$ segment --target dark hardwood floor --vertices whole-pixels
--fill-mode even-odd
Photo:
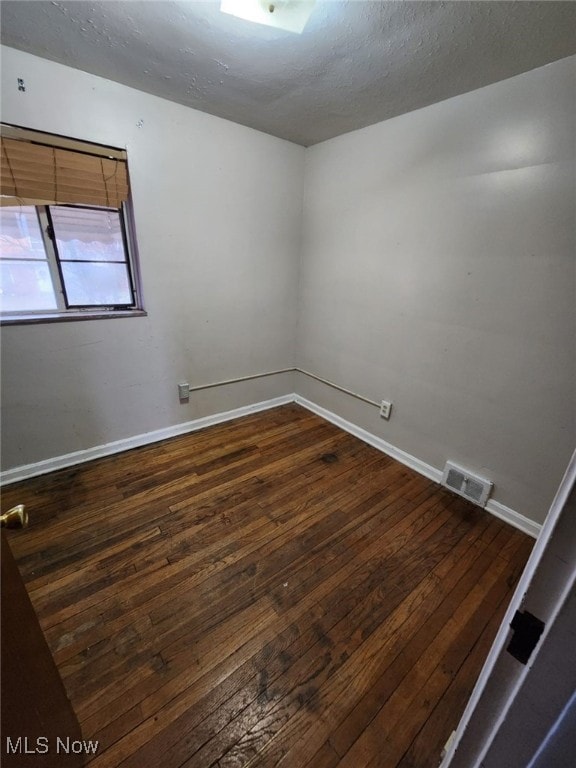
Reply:
[[[29,530],[12,532],[9,540],[86,739],[99,739],[100,747],[89,768],[272,768],[426,768],[438,765],[442,747],[459,719],[533,543],[531,539],[296,405],[289,405],[5,488],[2,508],[25,502],[32,520]]]

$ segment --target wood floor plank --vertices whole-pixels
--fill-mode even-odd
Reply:
[[[469,654],[451,681],[443,696],[432,702],[433,710],[426,718],[402,758],[397,764],[397,768],[437,768],[435,756],[441,753],[451,733],[458,725],[458,713],[462,712],[473,689],[473,676],[469,673],[481,666],[487,655],[493,638],[496,634],[506,608],[506,598],[504,597],[494,611],[486,629],[480,636]]]
[[[320,592],[316,594],[313,593],[308,596],[308,602],[313,602],[318,599]],[[188,674],[185,668],[181,675],[185,683]],[[345,572],[341,574],[336,574],[337,578],[342,581],[346,576]],[[303,599],[300,603],[300,609],[307,603]],[[125,704],[126,700],[124,696],[122,699],[121,704]],[[154,681],[148,681],[152,684],[152,688],[154,685]],[[149,688],[148,683],[145,687]],[[278,626],[281,626],[280,622]]]
[[[386,664],[379,675],[370,677],[364,695],[358,697],[344,719],[340,720],[331,738],[331,743],[339,754],[343,756],[368,725],[406,673],[406,669],[417,660],[430,641],[451,617],[459,604],[468,599],[470,592],[493,562],[489,547],[498,535],[493,526],[488,526],[479,538],[471,543],[464,541],[464,550],[455,547],[430,576],[442,579],[440,587],[429,594],[426,589],[426,604],[420,607],[418,616],[411,617],[411,622],[404,627],[403,631],[407,635],[393,648],[400,656],[398,665],[391,649],[387,655]],[[485,540],[490,544],[484,545]]]
[[[351,523],[348,525],[357,525],[357,523]],[[311,510],[307,510],[307,514],[309,511]],[[354,518],[351,519],[354,520]],[[252,578],[251,576],[250,578]]]
[[[334,605],[332,611],[311,627],[311,635],[316,647],[305,657],[301,657],[295,666],[288,670],[290,674],[283,672],[280,677],[275,677],[272,669],[268,666],[266,673],[269,687],[273,684],[274,696],[267,702],[272,708],[276,707],[283,691],[290,693],[293,686],[290,679],[294,674],[305,679],[310,679],[314,669],[319,653],[318,649],[323,649],[319,656],[325,660],[327,649],[333,646],[336,639],[341,636],[340,642],[346,642],[353,643],[360,642],[360,632],[357,637],[345,639],[350,626],[361,621],[358,605],[358,598],[361,591],[357,589],[355,594],[351,594],[347,605],[342,599],[338,605]],[[377,601],[369,595],[362,607],[362,614],[371,614],[377,606]],[[260,722],[264,711],[264,705],[260,697],[254,703],[252,715]],[[338,611],[344,615],[344,620],[335,628],[330,628],[334,618],[338,618]],[[248,720],[246,710],[241,715],[242,727],[246,726]],[[304,669],[305,664],[308,668],[298,674],[298,665]],[[378,589],[373,589],[375,595]],[[338,662],[343,661],[340,656]],[[327,668],[326,673],[331,673]]]
[[[319,690],[322,701],[319,707],[323,717],[318,718],[316,712],[307,708],[306,690],[302,701],[297,699],[293,704],[296,710],[292,718],[287,719],[285,729],[283,720],[275,717],[271,726],[275,734],[261,749],[256,748],[256,742],[247,736],[240,747],[249,750],[245,761],[245,765],[274,764],[283,756],[300,747],[292,745],[293,740],[307,753],[313,744],[310,729],[314,729],[314,733],[331,731],[341,718],[341,713],[346,710],[352,693],[354,698],[358,697],[374,678],[375,671],[387,658],[394,658],[393,651],[400,652],[406,643],[406,632],[410,632],[419,620],[418,613],[424,611],[431,601],[431,593],[437,583],[437,577],[434,573],[435,568],[419,585],[417,577],[423,572],[416,572],[417,586],[399,584],[390,598],[399,605],[375,630],[373,636],[369,634],[359,648],[363,650],[340,660],[344,662],[337,674],[331,676]],[[305,755],[299,754],[297,759],[293,754],[291,759],[298,765]],[[449,549],[452,542],[448,542],[449,557],[453,556],[454,548]],[[231,755],[227,760],[232,764],[235,756]],[[406,583],[407,574],[401,580]]]
[[[227,587],[241,593],[232,603],[236,611],[244,601],[254,599],[255,592],[254,588],[255,580],[259,580],[258,590],[261,594],[267,590],[266,574],[254,566],[254,570],[241,561],[236,569],[230,568],[231,574],[226,580],[220,584],[215,583],[213,578],[207,582],[194,584],[198,589],[194,592],[193,601],[197,606],[205,601],[205,595],[209,594],[211,599],[210,609],[218,614],[219,621],[224,618],[226,609],[219,605],[222,599],[226,599],[226,593],[219,595],[219,588]],[[174,622],[174,615],[185,616],[187,622],[194,621],[196,633],[200,631],[200,625],[197,609],[191,605],[188,597],[183,604],[179,602],[175,609],[170,603],[164,602],[162,610],[148,611],[152,621],[156,626],[156,634],[161,637],[163,624],[168,622],[168,633],[173,639],[178,629],[178,624]],[[273,544],[275,548],[282,547],[282,557],[291,567],[295,567],[291,552],[295,546],[296,555],[302,549],[308,549],[307,538],[303,541],[291,534],[287,534],[281,542]],[[305,535],[317,541],[322,540],[317,531],[319,525],[326,525],[320,521],[315,522],[311,530]],[[281,577],[281,565],[278,557],[274,562],[273,575],[276,580]],[[202,621],[206,621],[206,610],[204,608]],[[189,609],[186,613],[181,610],[187,605]],[[305,514],[311,513],[309,508]],[[334,515],[330,520],[334,523]],[[261,557],[262,548],[258,552]]]
[[[434,768],[442,747],[459,718],[533,542],[526,536],[297,405],[292,404],[6,487],[3,504],[26,503],[33,523],[27,532],[10,531],[10,541],[41,624],[86,737],[99,739],[100,747],[90,768],[352,768]]]
[[[356,568],[364,564],[363,559],[357,554],[352,553],[353,558],[349,563],[334,574],[322,584],[304,597],[298,601],[297,605],[283,613],[283,621],[279,620],[274,626],[270,628],[270,637],[274,638],[277,632],[281,633],[277,636],[282,638],[283,633],[281,632],[282,626],[288,622],[289,630],[291,630],[300,619],[299,613],[308,605],[312,606],[311,610],[314,612],[317,600],[321,597],[326,590],[328,586],[336,587],[338,583],[346,582],[346,588],[351,589],[354,583],[350,578],[350,574],[352,574]],[[337,617],[337,613],[335,610],[330,616],[331,620],[335,621]],[[372,542],[370,551],[375,551],[374,544],[379,542]],[[274,653],[271,648],[267,658]],[[312,632],[314,642],[318,638]],[[362,525],[364,535],[367,535],[366,531]],[[150,709],[154,710],[154,704],[152,704]],[[264,640],[269,636],[263,635]],[[342,592],[339,597],[343,597]],[[267,660],[263,656],[263,661]]]
[[[446,680],[449,674],[441,667],[452,650],[465,654],[468,650],[467,642],[471,631],[475,634],[479,622],[481,631],[484,627],[478,620],[484,601],[489,600],[492,608],[495,598],[497,604],[507,584],[500,578],[506,569],[503,563],[496,562],[481,577],[440,630],[412,660],[412,664],[406,669],[399,684],[387,699],[385,704],[339,763],[340,768],[352,767],[396,765],[402,757],[406,747],[406,734],[413,725],[412,719],[406,715],[414,709],[418,710],[417,702],[422,706],[430,705],[424,692],[436,682],[434,676],[436,672]],[[376,755],[372,747],[376,740],[380,746]]]
[[[196,523],[192,519],[184,529],[181,536],[177,534],[170,534],[168,538],[170,549],[169,553],[159,548],[167,545],[161,542],[158,547],[147,547],[147,557],[152,558],[167,555],[171,564],[179,560],[185,560],[190,561],[197,552],[198,557],[207,557],[211,550],[215,551],[204,538],[198,545],[197,541],[199,530],[197,526],[191,531],[191,527]],[[259,514],[262,510],[255,501],[259,502],[261,497],[259,493],[242,504],[236,504],[234,519],[230,521],[229,528],[223,536],[220,526],[215,535],[219,543],[231,541],[237,550],[238,526],[235,522],[236,518],[241,518],[241,526],[245,526],[249,521],[243,513],[245,506],[251,506],[257,508]],[[119,547],[109,547],[107,556],[96,561],[99,565],[104,565],[107,569],[115,564],[116,558],[114,551]],[[179,557],[175,557],[174,552],[179,547],[181,540],[186,542],[186,537],[190,538],[190,532],[194,533],[195,547],[188,545],[185,553],[181,553]],[[278,502],[282,500],[282,496],[276,491],[269,490],[267,495],[277,508]],[[295,491],[299,489],[299,484],[291,477],[288,483],[288,489],[283,495],[289,494],[291,488]],[[338,485],[350,485],[350,478],[344,473],[339,476]],[[77,612],[86,606],[78,603],[75,599],[74,604],[70,605],[68,612],[75,611]],[[40,597],[41,593],[37,586],[37,581],[30,582],[30,590]],[[52,619],[61,620],[65,618],[56,614],[48,608]],[[171,569],[163,574],[164,577],[171,575],[180,568]],[[46,594],[53,599],[55,595],[54,590],[48,590]],[[162,591],[165,595],[171,585],[163,585]],[[269,520],[262,516],[259,524],[269,523]],[[310,503],[314,497],[304,499],[304,503]],[[141,580],[137,576],[133,581],[141,585]],[[134,563],[133,552],[131,552],[130,563]],[[97,595],[100,599],[105,594],[101,591]],[[316,494],[317,498],[322,499],[321,494]],[[76,568],[71,574],[77,573]],[[183,578],[190,574],[183,574]],[[224,520],[228,525],[228,519]],[[164,525],[160,524],[161,530]],[[216,520],[214,524],[220,522]]]

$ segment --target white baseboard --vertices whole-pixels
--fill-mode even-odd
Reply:
[[[442,471],[401,450],[379,437],[348,421],[334,413],[299,395],[294,393],[216,414],[98,446],[7,470],[1,475],[1,484],[6,485],[37,476],[180,435],[289,403],[295,402],[435,482],[440,483],[442,476]],[[538,537],[541,526],[517,512],[495,500],[489,500],[486,506],[486,510],[534,538]]]
[[[443,475],[442,471],[399,449],[386,441],[309,400],[295,394],[295,402],[299,404],[323,418],[374,447],[435,482],[440,483]],[[499,502],[491,499],[485,507],[487,511],[532,537],[537,539],[542,526]]]
[[[229,411],[211,415],[162,429],[156,430],[113,442],[7,470],[1,475],[1,484],[6,485],[96,459],[198,430],[244,416],[266,410],[292,402],[296,399],[294,393],[238,408]]]
[[[537,539],[543,526],[535,522],[501,503],[493,499],[489,499],[485,508],[489,512],[532,537]]]
[[[401,450],[384,440],[330,411],[303,397],[296,395],[295,402],[299,404],[342,429],[374,447],[405,465],[415,470],[429,479],[439,483],[442,478],[442,472],[411,455]]]

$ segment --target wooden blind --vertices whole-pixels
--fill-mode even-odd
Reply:
[[[3,132],[1,138],[0,203],[4,205],[29,205],[67,203],[104,206],[118,208],[128,197],[129,191],[126,161],[121,152],[115,150],[116,157],[105,156],[105,148],[93,155],[92,145],[88,145],[91,151],[87,152],[69,148],[8,137]],[[70,142],[75,148],[79,142]],[[66,140],[58,140],[62,145]]]

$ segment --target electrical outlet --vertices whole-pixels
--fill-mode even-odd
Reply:
[[[190,395],[189,392],[189,383],[182,383],[178,385],[178,394],[180,400],[188,400]]]
[[[380,408],[380,416],[385,419],[389,419],[391,414],[392,403],[388,401],[382,400]]]

